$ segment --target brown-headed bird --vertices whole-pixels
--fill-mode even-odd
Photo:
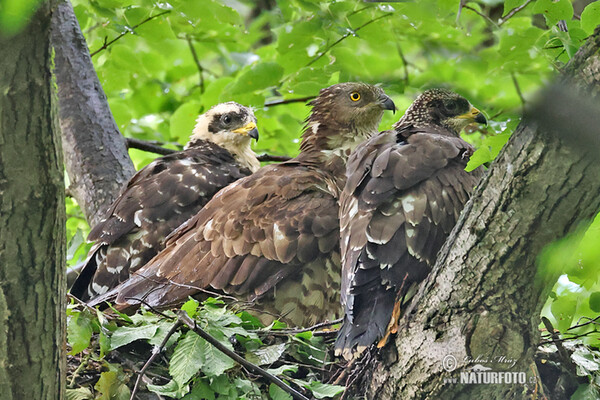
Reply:
[[[252,110],[234,102],[217,104],[199,117],[186,149],[156,159],[133,176],[123,191],[107,211],[106,217],[91,229],[88,240],[96,242],[91,249],[81,273],[71,288],[71,294],[85,301],[108,292],[145,264],[164,248],[165,237],[201,209],[217,191],[236,180],[249,175],[260,168],[260,164],[250,146],[252,139],[259,139],[255,116]]]
[[[484,115],[461,96],[448,90],[431,89],[418,96],[392,130],[383,132],[360,145],[348,160],[347,182],[340,199],[340,211],[342,266],[341,300],[345,313],[345,318],[336,342],[336,354],[348,359],[358,356],[366,348],[379,340],[378,347],[385,345],[390,334],[396,331],[401,308],[415,288],[429,273],[435,262],[437,254],[452,229],[481,174],[480,170],[469,173],[464,170],[473,148],[459,136],[459,132],[471,122],[486,123]]]
[[[250,176],[239,180],[221,191],[196,215],[171,235],[165,249],[111,294],[100,300],[110,300],[117,294],[117,308],[125,309],[142,301],[151,306],[164,307],[181,303],[189,296],[205,291],[225,293],[253,304],[254,312],[266,324],[275,317],[291,325],[306,326],[339,317],[341,310],[339,302],[340,271],[338,207],[337,200],[345,182],[346,158],[357,145],[376,132],[384,110],[394,110],[394,104],[381,88],[361,83],[341,83],[321,90],[319,96],[310,103],[313,107],[302,136],[299,155],[287,162],[266,166]]]

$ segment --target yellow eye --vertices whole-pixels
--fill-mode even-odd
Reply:
[[[361,96],[358,92],[355,91],[350,94],[350,97],[352,101],[356,101],[360,100]]]

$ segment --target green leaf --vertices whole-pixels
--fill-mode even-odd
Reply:
[[[504,7],[503,18],[509,12],[513,9],[517,7],[522,5],[525,1],[526,0],[508,0],[504,1]]]
[[[282,356],[285,351],[287,347],[287,343],[280,343],[282,344],[271,345],[273,346],[264,347],[246,354],[245,358],[249,361],[260,366],[265,365],[269,365],[273,363],[278,360]]]
[[[71,260],[74,256],[77,251],[82,244],[85,244],[85,239],[83,235],[83,232],[79,229],[78,228],[75,234],[71,239],[68,246],[66,257],[67,261]]]
[[[600,292],[592,292],[589,298],[589,305],[593,312],[600,312]]]
[[[165,321],[158,324],[158,328],[155,335],[147,342],[154,346],[159,346],[163,341],[166,336],[170,331],[174,323]],[[175,343],[176,343],[181,335],[181,332],[177,331],[177,332],[173,333],[167,342],[164,347],[169,348]]]
[[[79,387],[81,388],[71,389],[66,389],[66,399],[69,400],[93,400],[94,398],[93,394],[89,388],[85,387]]]
[[[341,393],[345,390],[344,386],[323,383],[316,381],[311,382],[303,386],[310,389],[312,393],[317,399],[321,399],[333,397]]]
[[[96,398],[99,400],[128,400],[130,396],[130,390],[124,382],[126,377],[120,367],[120,366],[109,364],[109,371],[102,372],[98,381],[94,387],[102,395]]]
[[[37,9],[42,0],[4,0],[0,12],[0,33],[10,35],[15,34],[23,28],[24,28],[33,14]]]
[[[143,339],[149,339],[153,337],[158,329],[158,325],[143,325],[145,326],[133,327],[120,327],[112,333],[110,346],[111,350],[113,350],[130,343],[136,340]]]
[[[205,360],[203,353],[204,348],[203,344],[204,340],[193,331],[188,331],[178,344],[174,351],[169,364],[169,372],[175,382],[180,386],[186,384],[200,369],[203,365]]]
[[[587,384],[581,384],[573,394],[570,399],[573,400],[597,400],[600,395],[593,385],[585,383]]]
[[[294,373],[298,371],[298,366],[296,365],[292,365],[286,364],[276,368],[267,369],[267,373],[268,372],[274,375],[283,375],[284,372],[290,372]]]
[[[551,311],[553,315],[557,322],[557,326],[555,326],[559,331],[564,332],[569,328],[573,319],[574,315],[577,305],[577,300],[576,295],[572,293],[569,295],[561,296],[552,302]]]
[[[512,133],[508,131],[501,134],[492,136],[487,136],[483,141],[480,147],[474,153],[469,160],[466,167],[466,171],[471,171],[483,164],[494,160],[510,137]]]
[[[293,398],[290,394],[286,392],[275,384],[271,383],[269,387],[269,395],[272,400],[292,400]]]
[[[181,143],[186,143],[191,135],[197,118],[198,118],[201,107],[200,103],[195,101],[190,101],[180,106],[172,115],[170,119],[170,138]]]
[[[72,348],[69,354],[72,355],[79,353],[88,347],[93,333],[93,324],[91,316],[86,310],[75,314],[69,319],[68,328],[67,326],[68,341]]]
[[[171,380],[166,384],[161,386],[157,385],[148,384],[147,386],[148,390],[157,394],[176,398],[180,398],[188,393],[189,389],[188,385],[181,386],[173,380]]]
[[[225,89],[226,92],[231,95],[254,92],[255,91],[264,89],[278,84],[283,74],[283,68],[276,63],[272,62],[264,62],[255,64],[240,74],[235,81],[229,84]]]
[[[194,318],[198,309],[199,303],[197,300],[193,299],[189,299],[186,303],[185,302],[181,308],[181,310],[182,310],[186,312],[190,318]]]
[[[227,370],[235,366],[235,362],[230,358],[203,339],[202,338],[203,351],[202,349],[203,361],[202,372],[209,376],[218,376],[222,374]],[[231,344],[227,341],[224,344],[231,348]]]
[[[570,20],[573,16],[573,6],[569,0],[537,0],[533,8],[533,12],[543,14],[549,27],[551,27],[556,24],[560,20]]]
[[[195,384],[190,393],[185,396],[182,400],[215,400],[215,393],[207,383],[202,380],[198,380]]]
[[[589,36],[593,33],[595,28],[600,24],[600,1],[596,1],[587,5],[581,14],[581,27]]]

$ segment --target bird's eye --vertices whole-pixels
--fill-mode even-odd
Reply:
[[[350,99],[355,102],[360,100],[361,96],[357,91],[355,91],[350,94]]]
[[[231,122],[231,117],[229,115],[225,115],[222,117],[222,121],[226,124],[232,123]]]
[[[445,104],[445,106],[446,110],[452,112],[457,110],[458,105],[457,103],[453,101],[450,101]]]

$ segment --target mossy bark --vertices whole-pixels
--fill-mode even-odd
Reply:
[[[64,397],[65,347],[65,226],[63,165],[60,141],[53,105],[53,85],[51,71],[50,22],[53,0],[42,3],[28,26],[14,37],[0,37],[0,72],[0,213],[0,391],[2,399],[59,399]]]

